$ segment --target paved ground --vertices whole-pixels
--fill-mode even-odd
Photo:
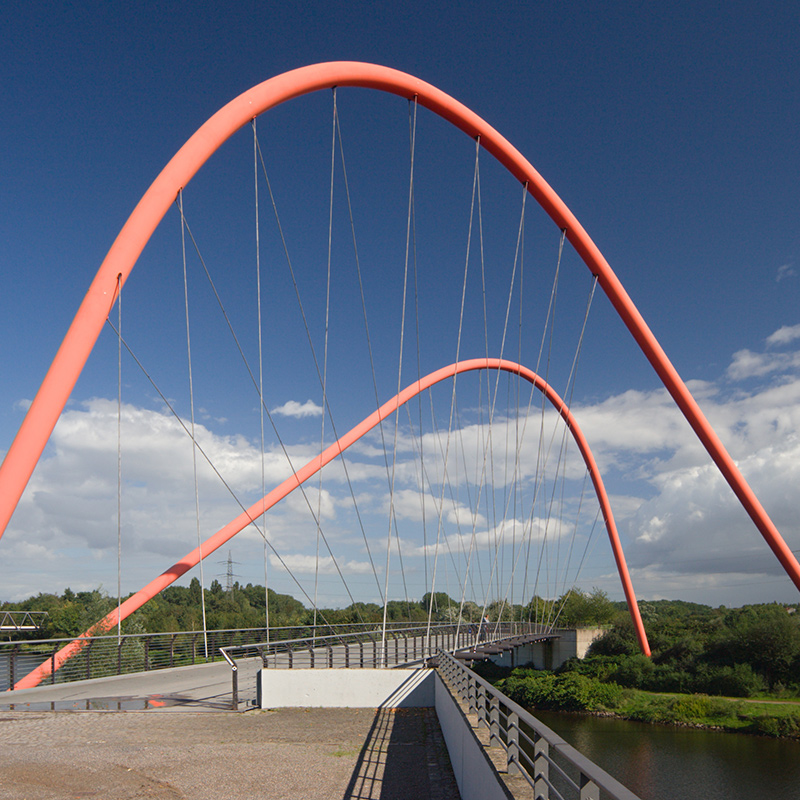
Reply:
[[[0,800],[38,800],[174,798],[221,800],[228,798],[367,800],[405,800],[409,798],[448,800],[459,796],[435,710],[309,709],[254,710],[249,701],[255,700],[255,675],[260,659],[240,664],[241,707],[253,709],[239,714],[226,709],[230,708],[231,670],[225,662],[42,687],[0,694]]]
[[[132,800],[140,798],[184,798],[216,800],[247,798],[317,798],[321,800],[426,798],[448,800],[459,796],[433,709],[413,709],[393,712],[364,709],[285,709],[274,711],[183,713],[0,712],[0,799],[63,800],[70,798],[102,798],[106,800]]]

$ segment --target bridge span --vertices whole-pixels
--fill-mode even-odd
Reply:
[[[635,796],[468,667],[479,659],[528,659],[532,647],[549,647],[559,634],[501,634],[480,642],[442,641],[433,659],[422,653],[423,638],[416,634],[362,660],[348,643],[320,641],[311,647],[293,648],[290,643],[248,654],[255,645],[223,648],[227,661],[40,686],[4,693],[0,707],[0,737],[5,755],[0,772],[0,798],[25,796],[31,800],[90,793],[107,798],[159,797],[366,798],[581,798],[636,800]],[[275,692],[281,675],[290,677],[303,696],[316,698],[306,703]],[[338,674],[351,687],[346,697],[335,689]],[[327,697],[314,692],[314,686],[328,686]],[[50,712],[127,712],[87,714]],[[402,690],[384,688],[395,682]],[[403,660],[407,651],[418,658]]]

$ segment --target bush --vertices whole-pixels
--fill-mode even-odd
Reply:
[[[749,664],[736,664],[732,666],[711,667],[698,677],[697,688],[709,694],[733,697],[751,697],[764,691],[766,687],[764,679],[754,671]]]
[[[753,733],[774,737],[796,737],[800,736],[800,715],[796,713],[785,716],[779,716],[763,715],[753,720],[748,730]]]
[[[622,692],[621,688],[615,684],[607,684],[574,672],[558,675],[552,673],[529,670],[515,670],[499,687],[510,698],[524,707],[548,710],[575,711],[593,711],[614,708],[619,704]]]
[[[619,657],[617,669],[610,676],[610,680],[622,686],[633,688],[643,688],[654,674],[655,667],[651,660],[642,654]]]

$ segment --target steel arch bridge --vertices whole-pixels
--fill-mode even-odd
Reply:
[[[800,589],[800,565],[728,453],[605,258],[566,205],[526,159],[503,136],[473,112],[442,91],[410,75],[385,67],[354,62],[334,62],[299,68],[263,82],[240,95],[217,112],[179,150],[143,196],[110,249],[86,295],[0,469],[0,536],[4,531],[121,289],[154,230],[177,197],[207,160],[234,133],[262,113],[286,101],[322,89],[349,86],[373,89],[416,101],[474,139],[520,182],[567,238],[608,298],[730,487],[795,585]],[[540,377],[519,365],[484,362],[479,368],[503,369],[519,373],[546,393],[551,391]],[[615,549],[617,564],[634,620],[639,616],[622,554]],[[568,410],[562,401],[549,397],[567,421]],[[642,649],[648,649],[640,619],[637,625]],[[614,525],[610,507],[602,509],[607,524]],[[603,485],[595,466],[592,476],[596,488]],[[568,423],[574,435],[579,430],[570,415]],[[592,458],[587,443],[584,458]],[[460,364],[447,368],[457,372]]]

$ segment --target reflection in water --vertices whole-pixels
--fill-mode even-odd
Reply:
[[[538,718],[644,800],[750,800],[754,797],[775,800],[797,800],[800,794],[800,742],[695,729],[652,725],[621,720],[544,712],[535,712]]]

